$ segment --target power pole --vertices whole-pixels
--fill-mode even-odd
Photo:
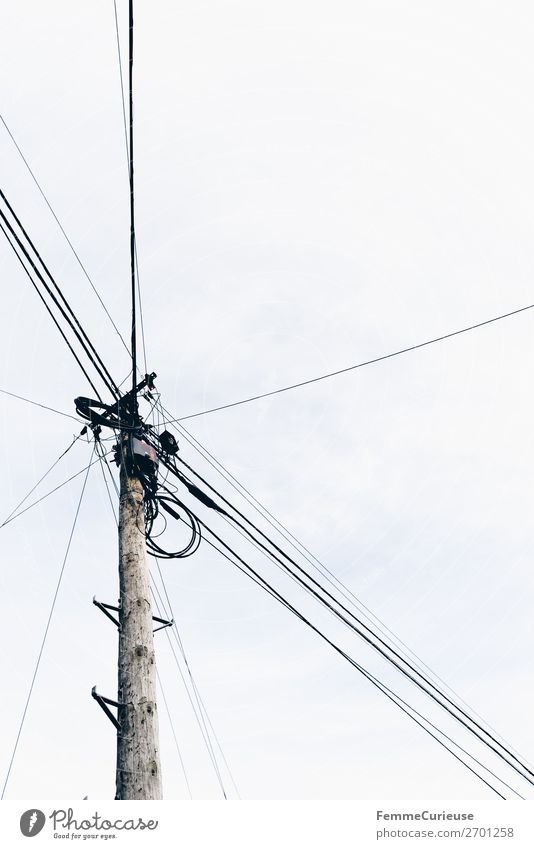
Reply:
[[[116,451],[116,459],[120,468],[119,523],[119,576],[120,594],[118,608],[92,600],[118,627],[119,635],[118,662],[118,697],[116,701],[98,695],[94,686],[92,694],[117,729],[116,800],[157,800],[162,798],[158,716],[156,698],[156,669],[153,632],[153,619],[150,595],[150,576],[147,562],[143,478],[140,464],[146,463],[146,457],[150,454],[149,467],[157,472],[157,462],[153,448],[141,439],[144,431],[138,408],[138,392],[146,386],[150,387],[155,374],[147,375],[138,385],[136,351],[136,269],[133,140],[133,0],[129,0],[129,133],[130,237],[132,324],[131,336],[132,389],[113,405],[107,405],[84,398],[76,399],[76,410],[99,428],[93,432],[98,441],[101,426],[119,427],[120,436]],[[109,704],[118,710],[115,717],[109,708]],[[173,624],[157,618],[164,627]],[[118,613],[117,620],[110,611]],[[104,414],[95,411],[104,409]]]
[[[125,452],[125,439],[121,445],[122,457],[120,476],[119,537],[119,570],[120,590],[119,613],[118,695],[117,763],[116,799],[162,799],[162,794],[158,718],[156,699],[156,670],[150,590],[150,577],[146,555],[142,483],[137,476],[128,476]]]
[[[122,431],[120,445],[119,562],[120,595],[119,610],[118,705],[116,799],[162,799],[162,794],[158,720],[156,698],[156,671],[150,591],[150,578],[146,556],[143,486],[132,463],[133,455],[130,433]],[[134,187],[133,132],[133,0],[129,0],[129,158],[131,279],[132,301],[132,390],[130,403],[131,425],[138,424],[136,348],[136,333]]]

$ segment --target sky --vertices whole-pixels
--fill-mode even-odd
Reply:
[[[147,360],[166,408],[181,417],[300,381],[430,339],[531,303],[533,274],[534,120],[532,96],[534,17],[529,3],[459,2],[220,2],[135,4],[135,163],[137,242]],[[192,434],[391,629],[527,759],[532,757],[532,504],[534,407],[529,389],[534,357],[533,310],[436,345],[313,385],[183,422]],[[486,799],[494,796],[328,647],[204,543],[194,557],[162,563],[163,574],[190,664],[242,799]],[[0,30],[2,114],[124,338],[130,313],[128,187],[113,2],[24,1],[4,5]],[[113,699],[116,688],[116,634],[91,599],[115,603],[117,591],[117,532],[99,465],[92,467],[5,798],[114,798],[115,731],[89,694],[92,686]],[[3,528],[1,647],[4,688],[0,772],[7,770],[83,483],[81,476]],[[73,397],[92,393],[5,242],[0,240],[3,317],[0,388],[74,415]],[[8,135],[0,124],[1,184],[117,381],[128,374],[129,357]],[[80,430],[76,422],[2,394],[0,422],[4,461],[0,524]],[[164,633],[155,642],[161,679],[194,799],[221,796]],[[291,586],[224,524],[205,513],[221,534],[356,658],[451,731],[451,727],[363,645]],[[188,798],[167,714],[159,703],[164,797]],[[37,498],[88,464],[93,446],[80,439],[34,494]],[[256,521],[263,522],[181,436],[181,456]],[[124,60],[128,4],[117,0]]]

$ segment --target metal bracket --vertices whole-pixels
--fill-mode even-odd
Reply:
[[[115,701],[99,695],[96,691],[96,684],[91,691],[92,696],[97,702],[111,721],[118,731],[121,727],[118,720],[109,709],[108,704],[118,708],[122,707],[119,703]]]
[[[170,627],[174,624],[174,620],[165,620],[158,617],[153,616],[153,621],[162,623],[161,625],[153,630],[153,633],[157,633],[156,632],[165,628]]]
[[[108,611],[114,611],[119,614],[119,607],[103,603],[96,600],[96,597],[93,597],[93,604],[97,607],[120,629],[120,624],[117,618],[116,618]],[[153,621],[160,623],[159,627],[155,628],[153,632],[154,633],[165,628],[170,627],[174,624],[174,620],[167,620],[156,616],[152,616]]]
[[[119,612],[119,607],[113,606],[100,602],[93,596],[93,604],[97,607],[118,627],[120,627],[120,624],[118,620],[107,611],[112,610]]]

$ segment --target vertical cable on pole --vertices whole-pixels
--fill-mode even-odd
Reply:
[[[135,274],[136,262],[135,237],[134,194],[134,173],[133,154],[134,148],[133,125],[133,28],[134,24],[133,17],[133,0],[129,0],[129,172],[130,194],[130,254],[131,276],[132,321],[131,338],[132,374],[132,419],[136,418],[138,410],[136,387],[137,372],[136,341],[136,278]]]

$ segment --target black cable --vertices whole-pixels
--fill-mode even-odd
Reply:
[[[135,214],[134,181],[134,136],[133,113],[133,53],[134,41],[133,0],[129,0],[129,134],[129,172],[130,194],[130,254],[131,276],[132,324],[131,334],[132,378],[133,382],[132,391],[132,407],[134,419],[137,415],[138,411],[136,389],[136,377],[137,373],[136,350],[136,290],[135,267]]]
[[[127,124],[123,77],[119,27],[116,0],[114,0],[114,11],[116,38],[120,84],[123,120],[125,139],[126,161],[129,174],[129,153]],[[136,270],[137,290],[139,305],[139,311],[141,327],[141,332],[145,372],[148,372],[147,361],[144,325],[139,274],[139,267],[137,251],[137,244],[135,240],[135,262]]]
[[[83,484],[68,542],[52,602],[45,630],[41,644],[37,660],[17,734],[15,743],[3,787],[2,793],[0,798],[3,799],[9,779],[24,723],[28,709],[44,648],[55,607],[65,568],[72,540],[87,482],[91,462],[87,467],[86,474]]]
[[[477,727],[490,739],[517,762],[523,769],[532,774],[528,767],[491,734],[437,687],[419,670],[415,669],[413,665],[383,640],[334,597],[264,534],[236,508],[186,463],[178,458],[182,464],[192,472],[262,536],[274,548],[278,551],[326,595],[369,633],[390,652],[451,705],[471,723]],[[526,776],[498,750],[482,737],[458,715],[454,713],[419,681],[411,675],[365,634],[360,631],[326,600],[311,588],[282,561],[259,542],[262,549],[299,583],[338,618],[361,637],[404,675],[414,683],[482,742],[491,749],[523,778],[532,784],[533,782]],[[159,456],[163,463],[167,465],[189,489],[193,491],[182,474],[164,457]],[[254,541],[254,536],[232,516],[232,520]]]
[[[328,591],[323,587],[302,567],[270,539],[211,485],[182,460],[178,458],[183,465],[191,471],[225,503],[247,522],[262,537],[317,588],[316,590],[306,584],[305,580],[295,573],[278,557],[267,549],[265,545],[259,542],[260,547],[279,563],[285,571],[293,575],[301,585],[308,588],[315,598],[407,678],[445,710],[476,737],[493,751],[525,780],[534,786],[534,781],[526,775],[500,751],[487,740],[491,740],[524,770],[532,776],[533,772],[501,742],[456,703],[412,664],[356,616]],[[255,538],[243,524],[231,516],[232,520],[250,537]],[[331,603],[321,596],[317,589],[344,611],[340,613]],[[483,733],[488,739],[483,737],[462,718],[462,716]],[[347,619],[345,613],[362,627],[363,631]],[[461,716],[453,712],[441,699],[453,707]],[[405,670],[400,664],[404,664],[410,671]],[[372,640],[364,631],[371,633]],[[422,679],[423,683],[418,678]]]
[[[465,754],[474,760],[477,764],[490,773],[495,778],[506,786],[512,792],[520,798],[525,799],[512,786],[508,784],[483,764],[473,755],[461,746],[444,732],[432,723],[427,717],[423,717],[414,707],[409,705],[396,694],[394,695],[411,710],[461,750]],[[236,528],[239,534],[256,548],[260,553],[264,553],[257,543],[247,538],[243,532]],[[229,519],[225,517],[225,521],[230,525],[232,524]],[[308,594],[311,594],[308,588],[307,590]],[[296,578],[291,579],[295,581]]]
[[[521,313],[534,308],[534,303],[463,328],[405,348],[325,374],[267,392],[248,397],[244,399],[166,421],[166,424],[183,421],[204,415],[238,406],[257,400],[279,394],[333,377],[405,354],[468,332]]]
[[[271,595],[305,624],[309,627],[366,678],[409,716],[422,728],[489,788],[504,800],[503,795],[456,754],[407,710],[403,708],[399,702],[421,717],[419,713],[374,676],[331,640],[305,617],[289,602],[282,596],[201,520],[199,519],[201,526],[217,540],[240,563],[237,563],[205,537],[207,542],[235,566]],[[436,729],[443,736],[459,748],[458,744],[453,741],[443,731]],[[436,728],[429,720],[425,718],[426,723]],[[481,764],[486,771],[491,772],[488,768]],[[501,783],[506,784],[502,779],[498,778]],[[476,760],[473,755],[469,754],[472,759]]]
[[[260,516],[290,544],[292,548],[308,562],[333,587],[350,603],[372,622],[373,620],[379,632],[386,636],[386,632],[436,680],[441,683],[467,707],[478,716],[475,711],[465,700],[425,663],[419,655],[415,652],[393,631],[378,617],[371,611],[369,607],[320,560],[276,517],[201,443],[181,424],[176,424],[177,428],[186,440],[217,473],[221,475],[226,482],[258,512]],[[486,722],[487,727],[492,727]]]
[[[254,509],[258,511],[263,518],[314,568],[350,603],[354,604],[369,621],[374,620],[380,633],[386,636],[386,632],[396,640],[397,644],[415,659],[417,668],[424,667],[433,678],[438,681],[476,716],[518,756],[519,754],[481,715],[423,661],[421,657],[415,652],[359,599],[341,580],[300,541],[289,530],[282,522],[278,519],[203,445],[182,425],[177,424],[178,430],[192,446]],[[165,414],[171,415],[160,402],[160,407]]]
[[[0,227],[25,272],[42,302],[60,333],[91,387],[99,400],[102,400],[100,395],[75,351],[58,321],[32,277],[22,258],[15,247],[2,223],[0,221]],[[0,210],[0,216],[2,215]]]
[[[486,766],[479,761],[474,755],[470,753],[430,721],[427,717],[423,717],[415,708],[407,703],[397,694],[393,694],[396,698],[406,706],[410,710],[422,719],[452,743],[465,754],[472,759],[492,776],[500,782],[519,798],[524,799],[515,789]],[[264,553],[258,544],[245,536],[245,535],[239,528],[235,528],[239,534],[251,544],[257,550],[261,553]],[[231,526],[231,520],[224,516],[226,522]],[[305,588],[309,595],[313,595],[307,587]],[[292,580],[298,584],[298,581],[291,575]],[[379,682],[381,690],[383,685]],[[388,692],[393,693],[393,691]]]
[[[4,201],[16,223],[30,246],[60,298],[71,318],[69,319],[60,305],[31,259],[26,249],[7,220],[4,213],[0,213],[3,219],[15,238],[17,242],[34,269],[43,285],[70,326],[99,375],[112,393],[118,396],[120,392],[106,367],[63,293],[48,268],[32,240],[3,192],[0,188],[0,196]],[[98,366],[92,356],[98,361]]]
[[[127,352],[130,352],[119,330],[88,273],[78,254],[50,203],[34,173],[3,116],[0,114],[0,119],[31,176],[34,182],[67,242],[81,269],[92,288],[99,301],[111,323]]]
[[[208,530],[208,532],[212,534],[223,546],[232,552],[243,564],[247,566],[247,567],[261,583],[261,585],[265,585],[269,587],[269,591],[270,589],[280,601],[282,598],[279,593],[278,593],[263,579],[246,564],[245,563],[242,559],[238,557],[235,552],[233,552],[225,542],[212,531],[212,529],[207,526],[204,522],[197,517],[195,517],[201,526]],[[425,727],[424,731],[425,730],[435,739],[441,744],[439,745],[444,745],[447,750],[457,759],[461,762],[474,774],[478,777],[491,789],[498,794],[502,798],[506,798],[501,794],[490,784],[481,776],[460,758],[445,745],[442,741],[437,738],[429,731]],[[329,640],[323,635],[322,635],[325,640],[331,645],[340,653],[354,665],[356,665],[356,668],[360,668],[359,667],[354,660],[347,655],[338,647]],[[309,624],[317,633],[321,634],[321,632],[316,628],[307,621],[309,620],[305,620],[307,624]],[[503,781],[503,783],[517,795],[521,795],[516,791]],[[178,499],[176,499],[177,504],[181,507],[183,507],[184,506],[182,502]],[[494,775],[487,767],[483,766],[483,768],[487,770],[493,775]],[[416,721],[418,725],[422,725],[418,721],[412,716],[415,722]],[[477,760],[471,755],[468,756],[471,757],[478,763],[481,763]],[[472,731],[473,730],[468,727],[470,726],[466,726],[467,729]],[[487,746],[487,741],[482,740],[482,742],[486,743]],[[440,731],[439,733],[443,734],[445,733]],[[457,718],[453,713],[452,715],[456,718]],[[502,778],[497,780],[502,781]],[[499,751],[496,753],[500,755]],[[283,603],[285,603],[285,600],[283,600]],[[379,688],[382,689],[381,685]],[[458,746],[459,745],[455,743],[455,745],[457,745]],[[444,735],[445,737],[448,735]],[[210,542],[209,539],[208,542]],[[464,751],[466,750],[461,750]]]

